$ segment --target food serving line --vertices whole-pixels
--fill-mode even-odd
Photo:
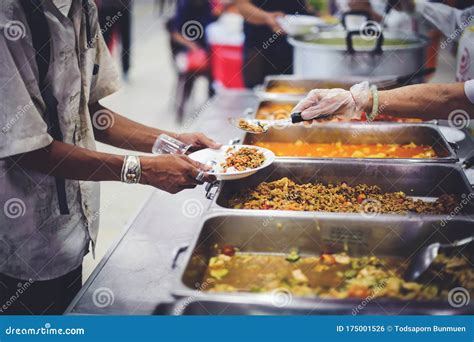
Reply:
[[[230,182],[222,182],[216,187],[202,187],[175,195],[156,190],[145,203],[119,240],[102,260],[68,310],[70,314],[256,314],[350,313],[360,300],[332,300],[308,299],[295,296],[284,308],[275,306],[266,294],[218,294],[206,292],[203,280],[204,265],[194,260],[208,260],[215,245],[229,244],[244,247],[247,251],[263,252],[282,251],[289,248],[289,241],[303,253],[314,254],[321,253],[324,245],[341,251],[342,243],[351,245],[351,252],[366,253],[375,249],[382,254],[403,257],[410,255],[423,243],[461,239],[471,234],[474,227],[472,212],[446,221],[446,215],[380,215],[369,218],[356,214],[237,210],[228,208],[228,200],[238,190],[255,186],[261,182],[288,177],[301,183],[312,182],[335,183],[339,182],[375,184],[391,191],[403,191],[413,197],[437,197],[445,193],[470,195],[474,181],[462,167],[462,162],[474,149],[474,142],[469,134],[455,146],[446,142],[435,125],[421,124],[329,124],[318,126],[314,134],[306,135],[318,143],[324,135],[332,139],[393,143],[395,138],[406,142],[409,137],[416,143],[432,145],[438,157],[431,160],[407,160],[279,158],[269,167],[248,178]],[[226,92],[213,99],[206,109],[191,119],[185,130],[201,131],[219,141],[252,143],[252,139],[298,139],[309,128],[300,126],[282,130],[277,129],[260,136],[250,136],[230,125],[226,119],[231,116],[239,117],[249,108],[258,108],[261,100],[252,92]],[[454,314],[474,311],[472,304],[456,310],[445,302],[425,302],[418,304],[382,299],[382,305],[369,303],[364,313],[438,313]],[[434,229],[441,221],[446,226],[442,232]]]

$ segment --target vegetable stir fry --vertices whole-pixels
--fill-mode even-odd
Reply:
[[[226,159],[225,163],[222,163],[221,166],[223,168],[223,172],[227,172],[230,167],[238,171],[244,171],[248,169],[254,169],[260,167],[265,161],[265,157],[263,153],[256,148],[242,147],[230,147],[226,152]]]
[[[275,255],[240,253],[230,255],[220,254],[211,258],[208,267],[204,280],[208,285],[205,291],[216,292],[253,292],[259,293],[270,292],[280,289],[285,289],[298,296],[314,296],[333,299],[377,297],[385,297],[406,300],[442,300],[447,299],[449,290],[457,286],[464,287],[474,295],[474,269],[469,265],[469,261],[460,256],[452,257],[440,255],[418,282],[405,282],[401,276],[405,270],[405,266],[401,260],[393,258],[379,258],[374,256],[352,257],[344,253],[334,254],[323,254],[319,256],[296,257],[297,253],[293,251],[288,255]]]
[[[229,206],[234,209],[313,211],[356,213],[405,214],[410,212],[420,214],[448,214],[455,208],[458,202],[455,196],[443,195],[434,202],[427,202],[410,198],[403,192],[384,193],[378,186],[372,186],[361,184],[352,187],[345,183],[325,185],[321,183],[298,184],[286,177],[276,181],[260,183],[255,189],[248,189],[240,192],[230,200]]]
[[[244,130],[250,132],[257,133],[261,133],[265,132],[265,127],[258,124],[253,124],[250,122],[244,119],[240,119],[238,123],[239,127]]]

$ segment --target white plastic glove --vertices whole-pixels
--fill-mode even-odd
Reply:
[[[350,91],[342,89],[314,89],[293,109],[293,113],[297,113],[301,112],[304,120],[318,119],[322,115],[330,115],[345,121],[349,121],[355,119],[360,119],[362,114],[369,104],[371,91],[368,82],[364,82],[351,87]]]

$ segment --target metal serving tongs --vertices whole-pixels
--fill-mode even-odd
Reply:
[[[404,279],[407,281],[414,281],[420,277],[430,266],[439,254],[440,249],[448,249],[460,247],[464,246],[470,243],[474,240],[474,236],[473,236],[447,244],[434,243],[423,248],[418,252],[414,256],[411,261],[404,275]]]
[[[272,120],[265,120],[245,118],[228,118],[229,123],[239,129],[252,134],[262,134],[268,132],[269,129],[273,127],[284,128],[294,124],[300,123],[305,121],[300,113],[293,113],[290,117],[286,119]],[[325,119],[332,115],[322,115],[318,117],[317,116],[316,120]]]

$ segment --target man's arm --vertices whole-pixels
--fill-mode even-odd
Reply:
[[[448,119],[450,113],[461,110],[469,113],[471,117],[474,117],[474,106],[467,97],[465,91],[464,83],[456,83],[454,84],[427,84],[408,86],[386,91],[379,91],[379,102],[380,112],[389,115],[401,117],[410,117],[419,116],[425,120],[438,119]],[[373,98],[368,103],[365,109],[367,113],[372,111]]]
[[[474,80],[465,83],[445,84],[423,84],[403,87],[392,90],[378,92],[379,100],[378,112],[384,114],[400,117],[419,117],[424,120],[439,119],[450,119],[451,114],[464,111],[472,118],[474,118]],[[350,90],[336,89],[314,89],[302,100],[296,106],[293,111],[302,113],[302,117],[306,120],[318,119],[322,115],[330,115],[345,120],[359,119],[364,112],[369,113],[373,112],[374,99],[369,87],[368,81],[354,85]]]
[[[252,24],[257,25],[266,25],[273,29],[272,30],[276,32],[282,30],[276,19],[277,17],[286,15],[282,12],[267,12],[252,4],[250,0],[234,0],[237,7],[239,11],[246,21]]]
[[[122,156],[98,152],[56,141],[48,146],[31,152],[9,157],[22,168],[36,171],[46,175],[68,179],[87,181],[120,181],[124,157]],[[180,155],[164,155],[155,157],[141,157],[142,176],[139,183],[153,186],[171,193],[176,193],[184,189],[193,188],[200,183],[195,179],[201,170],[208,170],[208,167],[192,160],[186,156]],[[202,181],[211,182],[216,179],[207,173]]]
[[[89,107],[92,118],[95,137],[97,141],[120,148],[148,153],[151,153],[153,145],[160,134],[166,134],[185,143],[192,145],[194,149],[205,148],[219,148],[221,145],[199,133],[183,133],[181,134],[165,131],[147,126],[126,118],[97,103]]]

